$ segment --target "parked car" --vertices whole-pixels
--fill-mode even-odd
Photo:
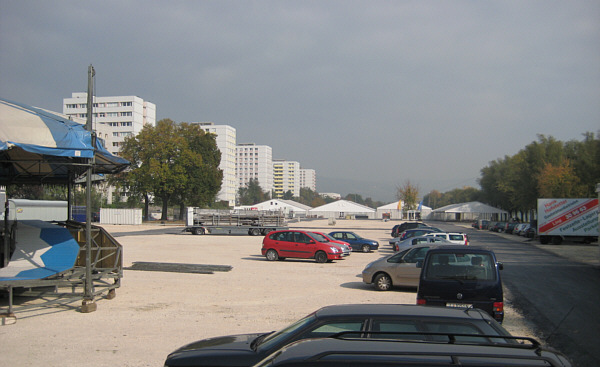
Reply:
[[[462,245],[469,245],[469,242],[467,234],[463,233],[453,232],[436,232],[432,233],[429,233],[425,235],[435,237],[446,239],[446,240],[455,244]]]
[[[498,322],[502,322],[504,317],[503,302],[503,292],[500,272],[503,268],[502,263],[498,262],[493,251],[481,248],[466,246],[441,246],[427,252],[423,262],[416,265],[422,267],[417,294],[417,304],[424,305],[455,307],[474,307],[479,308],[487,312]]]
[[[421,227],[427,227],[426,223],[420,222],[406,222],[396,225],[392,228],[391,237],[398,237],[398,235],[406,230],[411,229],[413,229]]]
[[[293,258],[315,259],[316,262],[323,263],[342,259],[343,253],[342,249],[336,244],[331,243],[327,238],[317,233],[297,230],[282,230],[271,232],[264,237],[261,252],[269,261],[283,260],[288,257]]]
[[[411,247],[415,245],[422,244],[452,244],[452,243],[442,238],[431,237],[423,236],[416,236],[418,237],[413,237],[400,241],[396,241],[393,246],[393,250],[397,252]]]
[[[450,309],[435,307],[424,307],[413,305],[383,304],[350,304],[326,306],[312,313],[277,332],[257,333],[224,336],[200,340],[184,346],[169,354],[164,364],[165,367],[202,366],[252,366],[272,353],[295,341],[309,338],[328,337],[339,332],[348,331],[354,332],[365,331],[398,330],[402,331],[431,332],[439,331],[443,328],[457,333],[471,335],[492,335],[498,337],[497,341],[510,340],[510,334],[484,312],[476,309]]]
[[[374,261],[368,264],[362,272],[363,282],[367,284],[373,284],[377,290],[384,291],[388,291],[394,286],[417,287],[419,283],[419,278],[421,269],[416,267],[416,262],[424,260],[425,255],[430,248],[436,248],[443,241],[450,245],[451,243],[443,240],[429,237],[416,237],[407,241],[411,241],[421,239],[427,242],[412,245],[393,255],[387,256]]]
[[[516,226],[521,223],[515,222],[509,222],[505,224],[504,231],[506,233],[512,234]]]
[[[518,234],[520,235],[518,236],[526,236],[527,231],[531,228],[531,225],[528,223],[521,228]]]
[[[519,235],[522,230],[529,224],[525,223],[518,223],[513,230],[512,234],[517,235]]]
[[[376,331],[370,333],[370,338],[361,338],[357,332],[340,333],[328,338],[305,339],[290,344],[272,354],[254,366],[259,367],[341,367],[420,366],[452,366],[456,365],[471,366],[553,366],[568,367],[573,366],[564,354],[543,348],[536,339],[525,337],[512,337],[513,343],[496,343],[493,336],[472,337],[467,341],[455,340],[453,332],[426,333],[419,335],[404,331],[395,331],[392,338],[390,332]]]
[[[489,226],[489,230],[492,231],[497,232],[499,233],[503,231],[506,223],[504,222],[495,222]]]
[[[535,238],[537,234],[537,228],[533,226],[528,226],[523,232],[523,236],[529,238]]]
[[[439,232],[443,232],[439,229],[434,227],[422,227],[424,228],[413,229],[402,232],[398,237],[399,241],[401,241],[408,238],[419,236],[423,236],[429,233]]]
[[[489,228],[490,222],[491,221],[480,219],[476,222],[478,223],[477,228],[477,229],[481,230],[485,230]]]
[[[373,251],[378,249],[379,245],[377,241],[364,238],[353,232],[345,231],[335,231],[328,234],[336,240],[340,240],[349,243],[353,251],[357,251],[368,252]]]
[[[328,234],[321,232],[313,232],[319,234],[325,237],[326,238],[331,242],[337,245],[341,248],[343,252],[343,256],[345,257],[350,255],[352,251],[352,249],[348,243],[340,240],[337,240],[332,237]]]

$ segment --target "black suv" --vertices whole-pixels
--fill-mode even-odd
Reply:
[[[404,222],[404,223],[396,225],[392,228],[391,236],[394,237],[398,237],[399,234],[409,229],[413,229],[422,227],[426,227],[428,226],[424,223],[420,222]]]
[[[417,294],[417,304],[452,307],[474,307],[479,308],[487,312],[497,321],[501,323],[504,317],[503,304],[503,292],[500,272],[503,268],[502,263],[498,262],[493,251],[470,246],[442,246],[428,251],[422,264],[417,262],[417,267],[422,267]]]
[[[465,341],[457,340],[460,335],[449,333],[398,333],[376,332],[371,334],[369,339],[346,333],[341,333],[329,338],[303,340],[288,345],[257,364],[256,367],[300,367],[309,366],[338,367],[376,367],[393,365],[398,366],[518,366],[571,366],[569,360],[563,355],[557,352],[543,349],[535,339],[519,337],[497,338],[490,336],[481,336]]]
[[[441,307],[426,307],[414,305],[382,304],[350,304],[328,306],[320,309],[277,332],[222,336],[193,342],[169,354],[164,364],[165,367],[184,366],[251,366],[288,344],[302,339],[328,337],[339,332],[346,332],[360,333],[362,337],[370,337],[371,332],[389,331],[396,332],[416,332],[420,333],[448,331],[467,336],[461,338],[479,337],[481,335],[494,335],[500,342],[510,335],[506,330],[483,311],[475,309],[453,309]],[[416,337],[422,339],[422,335]]]

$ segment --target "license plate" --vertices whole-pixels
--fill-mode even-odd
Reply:
[[[472,306],[471,304],[461,303],[446,303],[447,308],[448,307],[459,308],[467,308]]]

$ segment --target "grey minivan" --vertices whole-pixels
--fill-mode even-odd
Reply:
[[[500,271],[503,267],[502,263],[498,262],[493,251],[481,248],[466,246],[442,246],[428,251],[422,263],[417,263],[417,267],[422,267],[417,294],[417,304],[452,307],[473,307],[481,309],[487,312],[498,322],[502,322],[504,317],[503,302],[503,292]]]

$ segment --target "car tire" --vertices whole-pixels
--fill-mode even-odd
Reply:
[[[204,229],[202,228],[194,228],[192,233],[195,235],[204,235]]]
[[[381,273],[376,276],[374,280],[374,284],[377,290],[380,291],[387,291],[391,289],[392,287],[392,281],[388,274],[384,274],[386,273]]]
[[[279,260],[279,256],[276,250],[272,249],[268,249],[265,255],[265,256],[268,261],[275,261]]]
[[[370,246],[366,244],[362,245],[362,249],[361,247],[363,253],[367,253],[371,251]]]
[[[326,253],[322,251],[318,251],[315,255],[315,261],[318,263],[326,263],[328,259],[327,260],[327,255]]]

